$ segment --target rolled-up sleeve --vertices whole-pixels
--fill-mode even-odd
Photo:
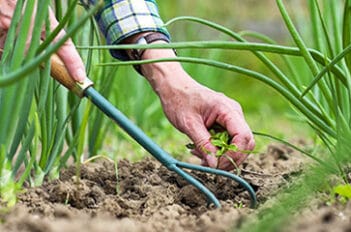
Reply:
[[[159,14],[157,4],[155,0],[105,0],[104,5],[101,10],[99,10],[95,16],[97,22],[103,35],[105,36],[107,44],[118,44],[126,38],[130,36],[141,32],[154,31],[160,32],[169,37],[169,33],[163,26],[164,24]],[[124,50],[111,50],[111,53],[115,58],[123,60],[129,60]],[[98,2],[98,0],[81,0],[82,4],[88,7]]]

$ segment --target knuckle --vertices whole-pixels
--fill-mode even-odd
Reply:
[[[189,133],[193,131],[194,130],[192,121],[193,121],[191,117],[186,115],[182,115],[181,117],[176,117],[176,125],[179,130],[185,133]]]

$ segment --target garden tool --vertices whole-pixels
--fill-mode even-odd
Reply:
[[[182,169],[194,170],[222,176],[229,178],[237,182],[248,191],[250,198],[250,207],[255,208],[257,203],[255,191],[253,189],[245,180],[229,172],[208,167],[182,162],[174,158],[160,147],[137,126],[92,87],[94,83],[86,77],[84,83],[79,83],[74,81],[69,74],[62,61],[55,54],[51,60],[51,75],[58,81],[68,89],[73,92],[81,98],[86,97],[105,114],[115,121],[120,127],[168,169],[175,172],[184,178],[188,182],[205,194],[209,202],[214,204],[217,208],[221,207],[220,203],[216,196],[198,180],[185,170]]]

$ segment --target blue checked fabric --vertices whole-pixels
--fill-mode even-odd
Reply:
[[[104,7],[94,16],[102,32],[106,39],[107,44],[118,44],[124,39],[134,34],[147,31],[155,31],[163,33],[169,37],[169,33],[163,26],[163,22],[159,15],[156,0],[104,0]],[[123,60],[129,60],[124,50],[111,50],[111,53],[115,58]],[[98,0],[81,0],[82,4],[87,7],[98,2]]]

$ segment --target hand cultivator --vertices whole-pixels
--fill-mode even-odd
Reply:
[[[251,199],[250,207],[252,208],[256,207],[256,196],[254,191],[250,185],[243,179],[229,172],[212,168],[201,166],[179,161],[174,158],[161,148],[138,127],[134,124],[122,113],[92,87],[93,82],[88,79],[86,79],[84,83],[77,83],[71,78],[63,64],[59,58],[54,56],[52,59],[51,73],[53,77],[67,88],[72,91],[80,97],[86,97],[103,112],[112,119],[135,140],[161,163],[170,170],[175,172],[184,178],[188,182],[200,190],[204,194],[207,196],[209,202],[213,203],[217,208],[221,207],[220,203],[214,194],[199,181],[183,169],[194,170],[222,176],[229,178],[237,182],[248,191]]]

